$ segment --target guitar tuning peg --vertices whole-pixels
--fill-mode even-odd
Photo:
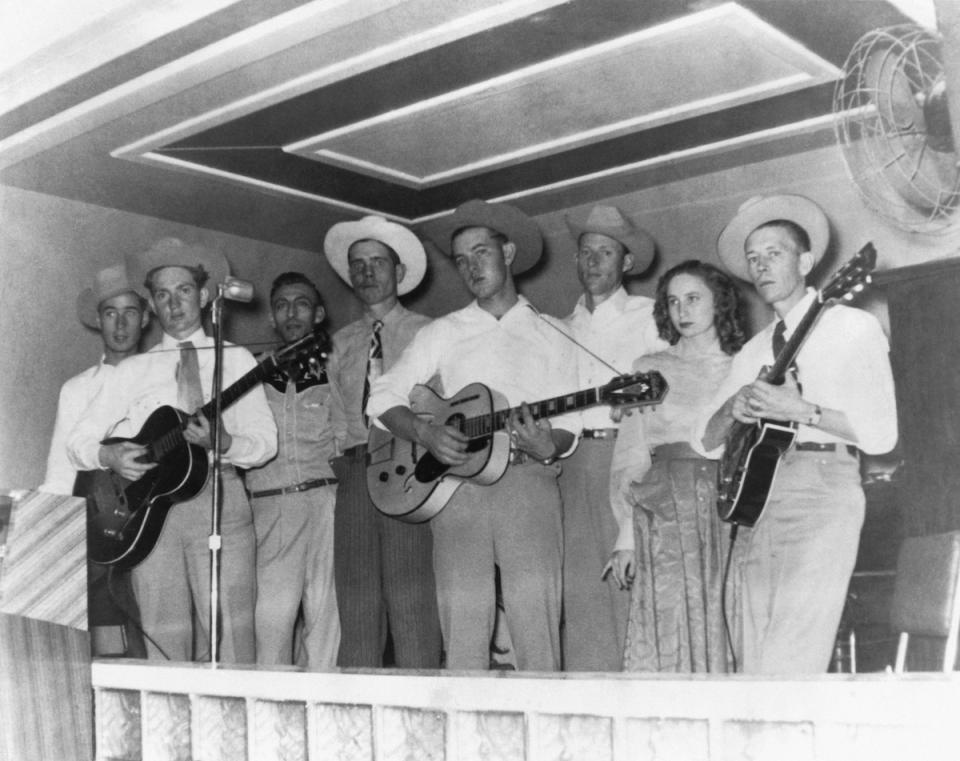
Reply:
[[[865,283],[868,284],[872,283],[873,282],[872,277],[873,276],[868,274],[865,279]]]
[[[619,407],[611,407],[610,413],[610,417],[613,422],[619,423],[622,419],[624,412],[623,408]]]

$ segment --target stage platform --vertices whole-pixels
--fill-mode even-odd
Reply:
[[[323,673],[97,660],[92,665],[97,741],[96,758],[103,761],[197,759],[208,761],[352,760],[363,761],[734,761],[739,759],[782,761],[935,761],[960,759],[960,674],[836,675],[800,679],[612,675],[592,676],[387,671]]]

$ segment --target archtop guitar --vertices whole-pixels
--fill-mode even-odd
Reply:
[[[767,420],[754,423],[735,422],[728,434],[718,473],[718,513],[724,521],[748,527],[754,526],[762,515],[783,456],[796,440],[797,431],[795,423]],[[765,375],[764,380],[775,385],[782,384],[788,371],[821,313],[829,304],[838,299],[850,299],[870,282],[870,275],[876,264],[876,252],[872,244],[868,243],[836,273],[815,299]]]
[[[427,386],[417,385],[410,395],[411,409],[418,415],[456,428],[469,437],[467,448],[470,458],[466,463],[453,467],[443,464],[422,446],[396,437],[376,427],[371,428],[368,449],[367,484],[371,499],[380,512],[405,522],[418,523],[429,520],[441,511],[458,487],[466,481],[482,484],[493,484],[504,474],[510,459],[510,442],[505,426],[511,414],[520,408],[503,408],[507,401],[500,394],[479,383],[466,386],[450,398],[442,398]],[[618,376],[605,385],[529,404],[533,417],[539,419],[602,404],[623,408],[655,405],[662,401],[668,389],[667,383],[657,371]]]
[[[202,491],[208,478],[209,466],[207,451],[202,447],[186,442],[182,433],[192,416],[172,406],[161,406],[150,414],[137,435],[131,438],[113,437],[100,442],[105,445],[129,441],[147,447],[146,460],[158,464],[136,481],[126,479],[110,470],[79,471],[73,494],[85,497],[87,502],[87,546],[89,559],[96,563],[130,569],[146,558],[156,544],[168,511],[175,504],[192,498]],[[264,360],[221,393],[221,408],[225,409],[277,370],[316,354],[326,336],[316,331]],[[216,401],[212,400],[198,410],[209,420],[213,414]]]

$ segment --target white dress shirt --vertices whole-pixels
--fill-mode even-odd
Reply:
[[[108,436],[131,437],[136,435],[150,414],[163,405],[177,406],[177,368],[180,357],[179,341],[164,333],[160,343],[144,353],[128,358],[108,377],[68,438],[68,449],[72,463],[79,470],[102,469],[99,457],[100,441]],[[245,468],[261,465],[275,455],[277,450],[277,428],[262,387],[258,384],[223,412],[224,429],[231,435],[231,447],[224,454],[224,461]],[[182,340],[192,342],[197,349],[200,379],[205,403],[211,399],[214,358],[213,339],[200,330]],[[223,361],[223,386],[224,390],[257,365],[248,349],[225,342]]]
[[[573,354],[576,347],[557,331],[557,321],[538,312],[525,297],[520,296],[518,302],[499,319],[479,306],[476,301],[464,308],[437,319],[421,328],[395,365],[373,383],[366,413],[373,419],[395,406],[409,406],[408,395],[415,384],[429,382],[435,375],[442,385],[442,393],[449,397],[468,384],[478,382],[504,395],[510,407],[541,401],[569,393],[577,388],[576,364]],[[578,435],[580,428],[579,414],[567,413],[550,419],[551,425]]]
[[[853,444],[867,454],[881,454],[889,451],[896,445],[898,433],[894,387],[887,340],[878,321],[865,311],[840,304],[825,307],[797,356],[798,379],[802,387],[802,396],[808,402],[844,412],[857,440],[849,442],[816,427],[799,424],[797,440],[801,442],[832,442]],[[722,446],[710,451],[704,449],[701,439],[712,415],[738,390],[756,379],[761,368],[773,364],[772,336],[776,325],[774,321],[750,340],[734,358],[730,373],[695,425],[691,443],[694,449],[709,457],[720,457]],[[816,296],[815,289],[808,289],[807,294],[785,317],[785,339],[789,339]]]
[[[114,366],[106,364],[102,356],[100,362],[67,380],[63,385],[59,395],[55,423],[48,456],[44,481],[39,487],[40,491],[56,494],[72,495],[77,471],[69,459],[67,448],[67,438],[80,418],[81,414],[100,390],[106,377],[114,371]]]
[[[639,295],[631,295],[621,286],[608,299],[597,305],[592,313],[585,305],[585,296],[581,295],[571,314],[563,321],[573,337],[606,362],[602,362],[583,349],[571,344],[576,356],[579,386],[584,389],[602,386],[618,374],[630,373],[635,358],[666,349],[670,345],[659,336],[653,313],[655,300]],[[620,425],[611,419],[609,405],[586,409],[582,414],[584,429],[612,428]]]

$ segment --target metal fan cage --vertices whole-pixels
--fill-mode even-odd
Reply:
[[[844,66],[844,77],[838,81],[834,95],[834,128],[850,176],[870,207],[905,230],[924,232],[943,232],[955,225],[960,201],[960,170],[957,166],[958,153],[951,137],[939,37],[924,28],[909,24],[870,31],[855,44]]]

